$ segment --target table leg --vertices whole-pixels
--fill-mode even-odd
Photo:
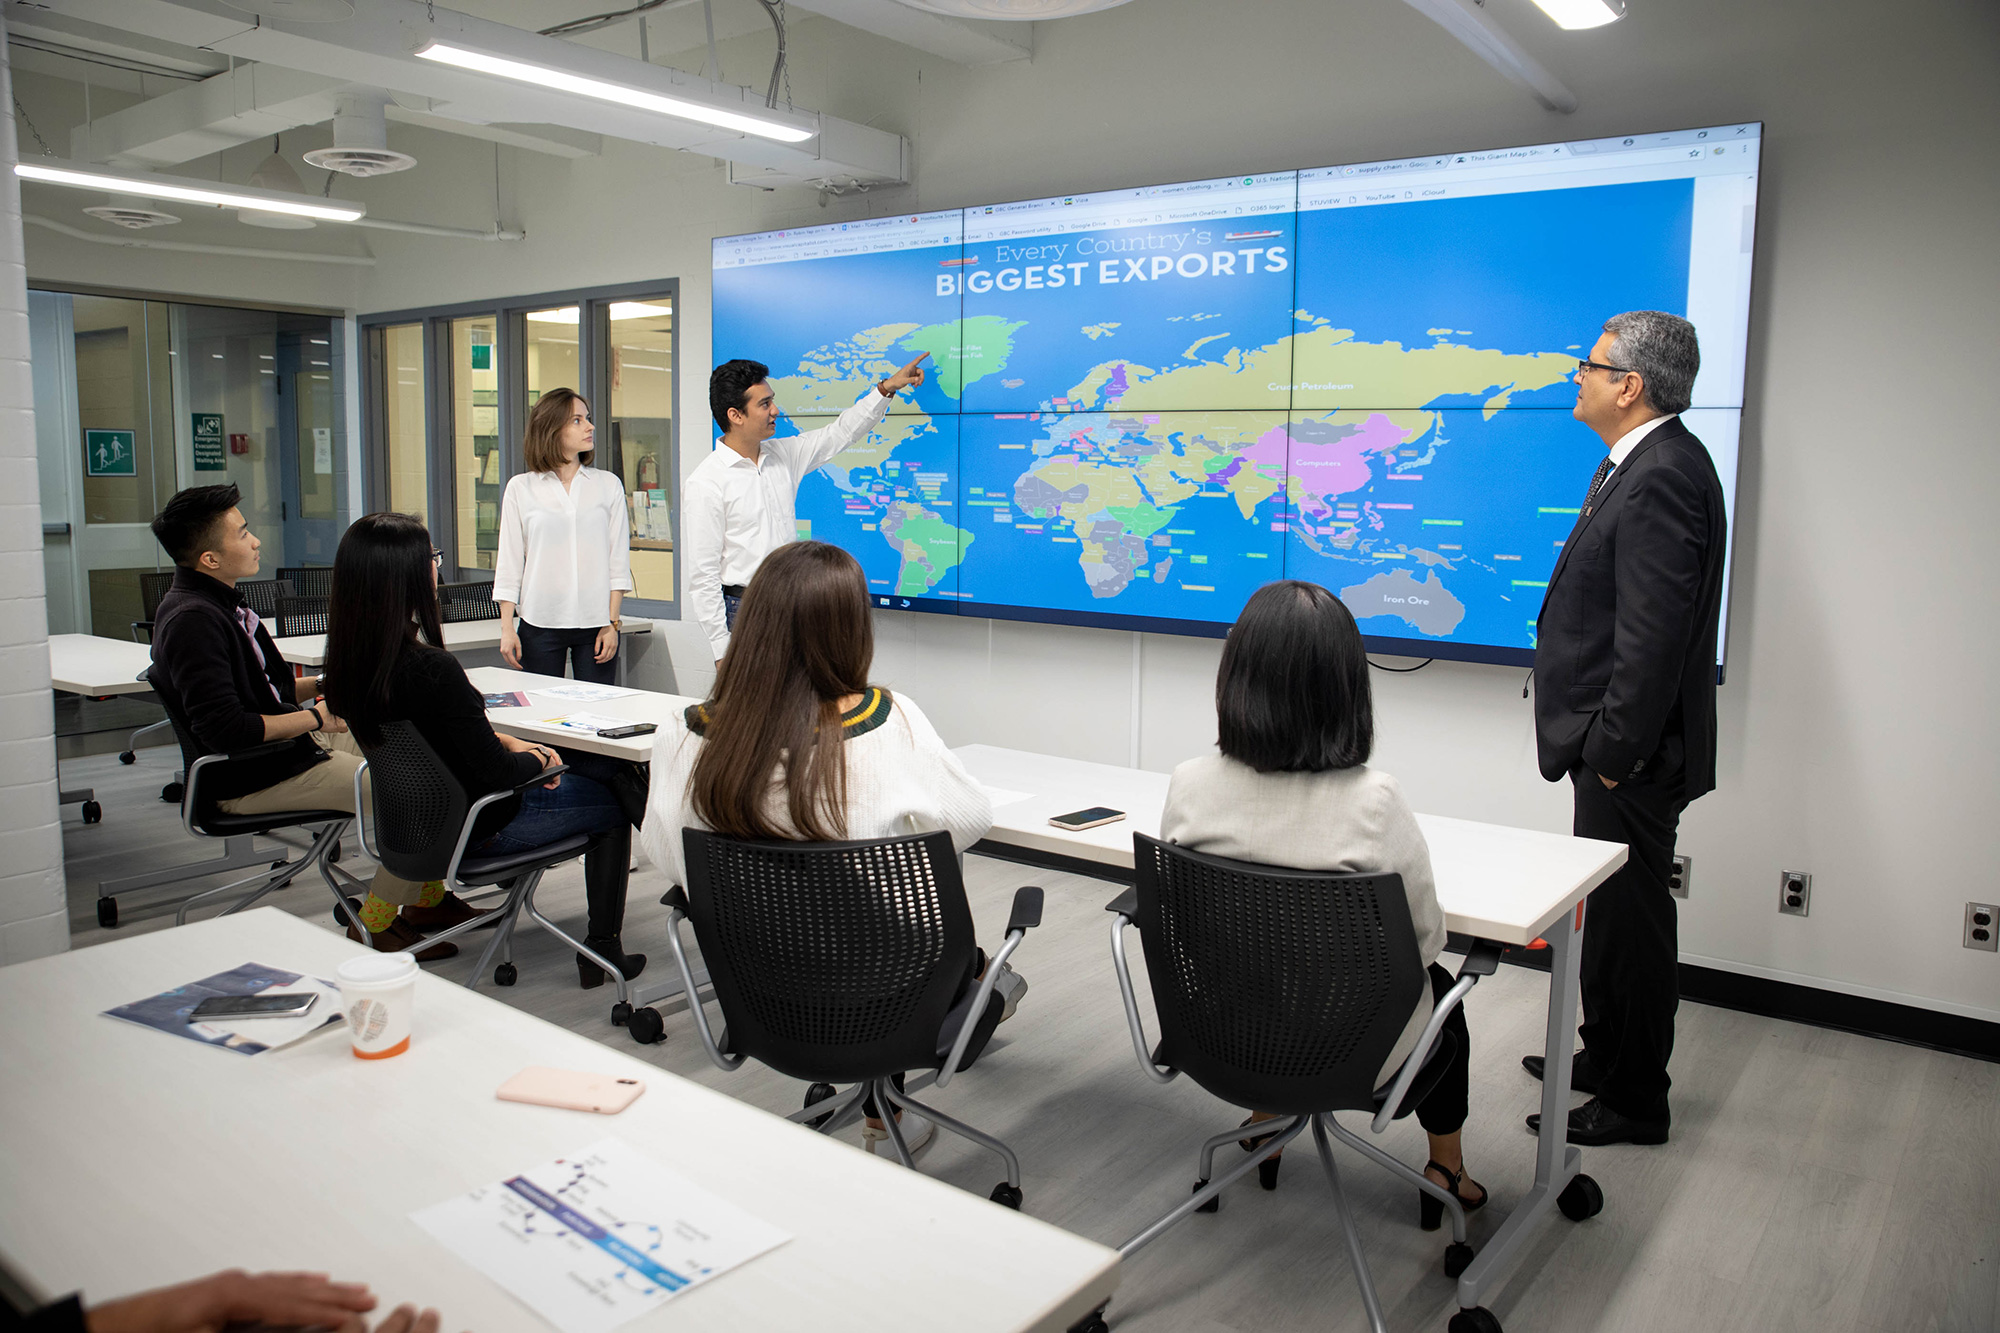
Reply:
[[[1551,949],[1550,991],[1545,1038],[1545,1075],[1542,1086],[1541,1117],[1534,1185],[1458,1279],[1458,1298],[1461,1308],[1477,1307],[1526,1248],[1536,1228],[1550,1217],[1564,1188],[1581,1168],[1581,1152],[1566,1141],[1573,1050],[1578,1008],[1580,945],[1573,912],[1567,911],[1544,935]]]

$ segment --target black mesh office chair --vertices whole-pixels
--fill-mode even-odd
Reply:
[[[1127,1256],[1196,1211],[1215,1212],[1221,1191],[1311,1128],[1372,1329],[1382,1333],[1383,1315],[1328,1140],[1329,1134],[1442,1203],[1453,1227],[1443,1266],[1453,1278],[1472,1262],[1463,1209],[1454,1194],[1337,1123],[1335,1111],[1368,1111],[1376,1134],[1415,1108],[1440,1077],[1454,1047],[1443,1022],[1477,981],[1497,968],[1499,946],[1478,943],[1389,1087],[1374,1083],[1428,983],[1400,879],[1397,875],[1344,875],[1270,867],[1209,856],[1135,833],[1135,886],[1113,901],[1112,952],[1136,1054],[1147,1077],[1164,1084],[1183,1072],[1224,1102],[1277,1115],[1256,1127],[1262,1143],[1240,1164],[1213,1179],[1215,1149],[1247,1137],[1237,1126],[1204,1141],[1193,1196],[1119,1247]],[[1125,955],[1124,930],[1130,924],[1140,930],[1162,1038],[1149,1053]],[[1101,1331],[1101,1315],[1077,1327]]]
[[[610,961],[567,933],[537,908],[533,897],[546,870],[589,852],[601,835],[578,834],[525,851],[486,856],[467,854],[476,819],[490,805],[569,770],[564,765],[545,770],[513,787],[486,793],[474,799],[413,724],[401,721],[384,724],[381,744],[363,747],[366,759],[355,779],[357,809],[362,809],[362,774],[370,776],[374,799],[361,826],[364,847],[391,873],[414,882],[442,881],[453,893],[476,897],[495,886],[506,891],[501,903],[468,921],[426,937],[426,944],[444,943],[491,923],[496,929],[466,984],[475,989],[497,955],[501,960],[492,975],[497,985],[510,986],[518,979],[511,949],[513,932],[521,913],[608,973],[618,993],[611,1017],[643,1045],[660,1040],[665,1026],[655,1008],[632,1009],[624,976]]]
[[[324,595],[279,596],[270,629],[274,639],[302,635],[323,635],[328,633],[329,606],[330,598]]]
[[[447,623],[496,619],[501,615],[499,606],[492,596],[493,584],[490,580],[471,581],[439,584],[441,619]]]
[[[316,869],[334,897],[337,914],[344,912],[358,925],[343,887],[365,890],[367,886],[338,865],[340,840],[354,816],[343,810],[308,810],[246,815],[225,814],[204,790],[204,775],[211,785],[219,766],[275,754],[294,742],[287,740],[267,743],[228,755],[206,752],[195,738],[186,717],[161,693],[186,765],[185,791],[181,804],[183,824],[190,837],[228,840],[294,828],[311,829],[312,841],[300,857],[280,859],[246,877],[194,894],[183,901],[176,912],[176,924],[184,924],[191,908],[207,899],[249,889],[221,915],[238,912],[289,883],[307,869]],[[97,905],[100,924],[108,928],[117,925],[117,898],[101,889]],[[192,878],[203,873],[204,862],[182,867],[175,878]],[[240,864],[226,854],[216,862],[215,869],[234,868]]]
[[[276,572],[276,578],[291,583],[295,596],[328,598],[332,595],[332,566],[305,566],[301,567],[279,567]]]
[[[1018,1158],[1004,1143],[909,1097],[894,1081],[908,1071],[937,1070],[934,1086],[941,1090],[989,1038],[1002,1013],[993,985],[1028,929],[1041,923],[1042,889],[1018,889],[1004,942],[981,978],[953,1003],[975,962],[973,924],[951,838],[944,832],[858,842],[746,842],[686,829],[687,885],[668,892],[670,938],[701,1041],[714,1063],[731,1071],[753,1056],[781,1073],[815,1083],[804,1109],[790,1117],[830,1134],[875,1103],[901,1164],[914,1165],[891,1108],[906,1108],[1001,1156],[1008,1174],[990,1197],[1018,1210],[1022,1199]],[[678,928],[690,918],[726,1025],[720,1043],[711,1031]],[[837,1096],[831,1084],[855,1085]]]
[[[273,578],[261,580],[241,580],[235,586],[247,605],[263,620],[271,620],[277,617],[280,599],[297,595],[297,590],[287,578]]]
[[[149,643],[159,602],[171,586],[175,575],[173,570],[144,572],[140,574],[143,619],[130,622],[134,642]],[[135,730],[128,739],[128,746],[117,756],[122,765],[134,764],[144,737],[172,728],[170,720],[164,719]],[[161,800],[170,803],[179,803],[184,795],[184,771],[162,787]]]

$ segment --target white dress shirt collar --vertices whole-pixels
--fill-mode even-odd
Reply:
[[[1623,463],[1645,438],[1661,423],[1669,419],[1667,414],[1655,417],[1635,427],[1619,438],[1609,451],[1609,459],[1614,470]]]

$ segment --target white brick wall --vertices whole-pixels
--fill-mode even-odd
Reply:
[[[0,667],[0,966],[65,950],[69,941],[61,833],[58,818],[46,616],[27,328],[25,276],[18,182],[12,171],[17,155],[4,21],[0,19],[0,180],[0,498]]]

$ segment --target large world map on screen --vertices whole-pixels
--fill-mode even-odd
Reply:
[[[1686,309],[1693,185],[1679,179],[1355,208],[1234,216],[1213,225],[1100,228],[715,271],[715,354],[766,361],[788,433],[824,423],[900,364],[925,351],[933,372],[876,432],[809,478],[799,493],[800,531],[854,551],[884,605],[1200,631],[1232,622],[1250,592],[1277,577],[1309,578],[1335,591],[1375,639],[1530,649],[1542,591],[1604,445],[1571,416],[1574,370],[1607,315],[1626,309]]]

